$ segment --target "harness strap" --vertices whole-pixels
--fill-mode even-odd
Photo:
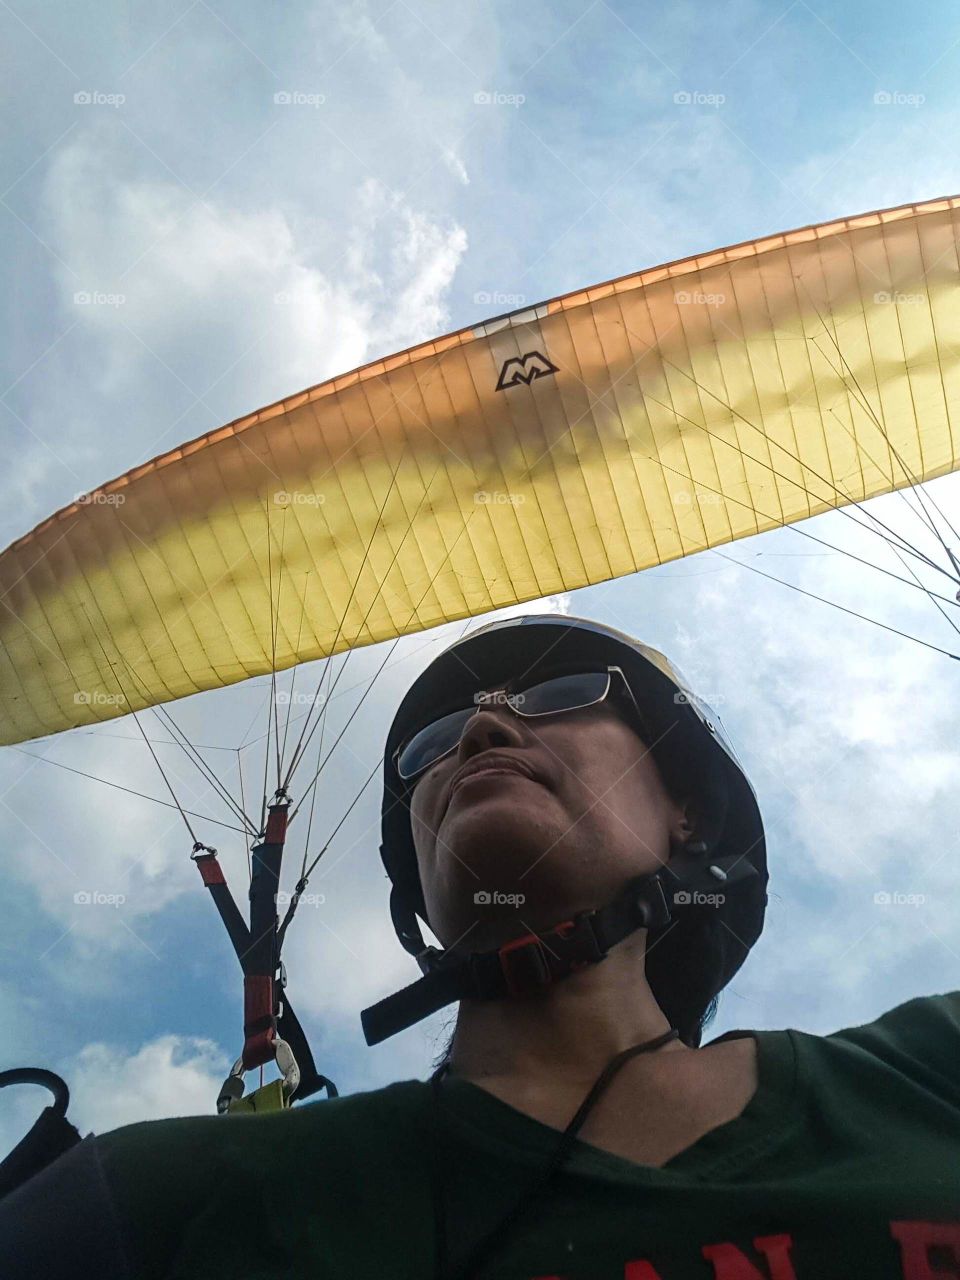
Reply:
[[[612,948],[639,928],[657,929],[669,923],[679,887],[691,892],[717,888],[717,884],[733,884],[758,873],[748,860],[733,856],[704,865],[705,843],[690,849],[685,860],[671,859],[671,867],[628,882],[608,906],[581,914],[541,934],[529,934],[509,942],[497,950],[461,956],[425,947],[417,957],[425,976],[361,1012],[361,1018],[367,1045],[377,1044],[456,1001],[464,999],[494,999],[535,994],[586,965],[600,962]]]
[[[268,841],[254,849],[254,864],[260,867],[256,911],[253,905],[255,890],[251,882],[251,919],[256,915],[262,924],[268,907],[270,915],[259,949],[253,943],[253,930],[247,927],[227,884],[214,849],[200,845],[192,856],[219,913],[244,973],[244,1035],[243,1066],[247,1070],[272,1060],[276,1054],[275,1043],[278,1036],[289,1045],[300,1069],[300,1083],[291,1099],[302,1100],[325,1088],[329,1097],[337,1096],[336,1085],[317,1071],[307,1038],[286,994],[283,981],[277,982],[274,976],[280,971],[279,944],[276,938],[275,887],[270,890],[270,875],[275,868],[274,886],[279,876],[279,860],[273,850],[262,859],[258,858]],[[284,805],[283,827],[267,825],[267,835],[284,834],[286,814]],[[256,971],[268,955],[272,968],[266,973]],[[271,842],[278,845],[282,856],[282,840]]]
[[[535,994],[580,968],[603,959],[611,947],[640,927],[657,927],[671,918],[657,875],[632,880],[607,907],[583,913],[541,934],[529,934],[511,941],[496,950],[457,958],[445,953],[425,952],[422,961],[428,970],[421,979],[363,1011],[361,1017],[367,1044],[376,1044],[455,1001],[467,998],[484,1000]]]

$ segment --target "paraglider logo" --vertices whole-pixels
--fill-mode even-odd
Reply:
[[[501,369],[496,390],[502,390],[520,384],[530,385],[535,379],[547,376],[558,372],[558,368],[539,351],[532,351],[520,357],[512,357],[506,360]]]

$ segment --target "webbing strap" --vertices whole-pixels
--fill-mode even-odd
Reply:
[[[204,884],[208,889],[223,922],[235,951],[243,966],[244,960],[244,953],[249,943],[249,931],[241,913],[230,891],[214,851],[209,850],[202,853],[195,853],[194,858]]]
[[[747,859],[733,856],[706,862],[707,846],[699,842],[684,855],[676,854],[670,865],[653,874],[630,881],[606,907],[584,913],[541,934],[528,934],[492,951],[464,956],[424,949],[419,958],[426,971],[422,978],[361,1012],[361,1020],[368,1045],[381,1042],[453,1002],[466,998],[482,1000],[537,993],[585,965],[601,961],[611,948],[639,928],[658,929],[670,922],[673,906],[691,899],[692,893],[734,884],[758,873]]]
[[[657,927],[670,919],[660,880],[654,875],[631,881],[607,907],[582,914],[543,933],[525,935],[495,950],[462,957],[439,954],[422,978],[362,1012],[361,1019],[367,1044],[376,1044],[455,1001],[466,998],[483,1000],[535,993],[588,964],[601,961],[611,947],[642,926]]]
[[[290,1046],[300,1070],[300,1083],[294,1095],[300,1101],[325,1088],[329,1097],[338,1095],[336,1088],[328,1078],[318,1073],[306,1036],[283,989],[276,984],[275,975],[279,967],[279,949],[276,943],[276,887],[271,888],[271,874],[279,875],[279,861],[274,850],[258,860],[266,845],[266,841],[254,851],[255,866],[259,860],[260,876],[257,891],[251,883],[251,918],[256,914],[262,924],[266,918],[266,947],[262,936],[259,949],[253,942],[253,932],[246,924],[226,882],[215,851],[207,848],[194,852],[194,859],[222,920],[244,973],[244,1068],[249,1069],[272,1060],[275,1055],[274,1042],[278,1034]],[[274,966],[266,973],[257,970],[265,961]],[[271,828],[268,821],[268,834],[278,834],[278,825]],[[256,913],[253,905],[256,896]]]

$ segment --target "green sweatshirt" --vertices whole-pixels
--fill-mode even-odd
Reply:
[[[713,1130],[658,1169],[640,1166],[580,1142],[540,1202],[493,1253],[482,1276],[516,1280],[923,1280],[960,1276],[960,992],[911,1000],[868,1025],[820,1036],[795,1031],[753,1032],[758,1042],[758,1090],[739,1117]],[[262,1277],[427,1279],[435,1275],[434,1191],[435,1130],[428,1084],[407,1082],[278,1114],[193,1118],[134,1125],[84,1142],[0,1204],[0,1272],[23,1278],[250,1280]],[[559,1135],[471,1084],[451,1078],[444,1086],[440,1139],[449,1240],[454,1263],[518,1201],[553,1152]]]

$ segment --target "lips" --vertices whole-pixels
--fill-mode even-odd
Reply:
[[[526,777],[535,781],[541,780],[529,765],[516,757],[489,752],[484,752],[466,763],[454,776],[451,781],[448,794],[451,796],[460,783],[474,777],[509,773]]]

